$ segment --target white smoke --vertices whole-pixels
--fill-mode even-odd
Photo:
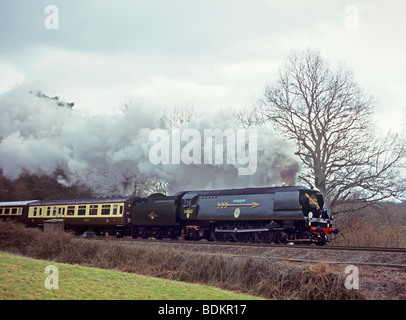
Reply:
[[[154,142],[149,139],[152,131],[158,129],[163,110],[150,109],[146,106],[132,104],[123,112],[93,116],[84,116],[65,106],[58,105],[56,99],[47,99],[34,94],[23,85],[0,96],[0,167],[8,178],[17,178],[25,169],[31,173],[50,174],[58,168],[62,168],[68,177],[58,176],[58,182],[64,185],[68,185],[78,182],[87,184],[99,195],[132,193],[134,184],[142,178],[148,178],[165,180],[171,194],[179,190],[217,188],[256,187],[296,183],[297,175],[300,169],[299,160],[294,154],[294,144],[275,136],[272,132],[264,128],[257,128],[257,169],[254,175],[238,176],[238,168],[242,164],[203,164],[154,164],[150,161],[149,154]],[[212,115],[201,116],[181,125],[179,130],[196,129],[203,134],[204,129],[239,130],[230,112],[220,111]],[[228,149],[224,146],[224,160]],[[202,141],[202,155],[204,152],[204,141]],[[181,148],[187,143],[182,141]]]

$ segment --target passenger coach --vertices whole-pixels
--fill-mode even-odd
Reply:
[[[28,212],[25,223],[29,225],[41,225],[45,220],[52,219],[64,219],[64,223],[67,228],[72,229],[79,233],[89,230],[94,231],[98,234],[103,234],[107,233],[119,236],[126,235],[129,231],[128,223],[131,221],[131,213],[135,197],[119,197],[115,198],[100,198],[86,199],[64,200],[42,201],[32,202],[28,204]]]
[[[28,201],[20,201],[4,202],[0,202],[0,220],[7,221],[15,221],[22,222],[25,216],[26,217],[27,216],[26,212],[28,209],[27,205],[30,203],[37,201],[35,200],[30,200]]]

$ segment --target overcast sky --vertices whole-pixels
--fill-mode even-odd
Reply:
[[[321,49],[321,55],[333,64],[342,61],[353,70],[361,87],[375,97],[378,113],[386,127],[397,126],[405,119],[406,95],[406,0],[382,1],[378,0],[350,1],[338,0],[320,1],[230,0],[123,0],[117,1],[97,0],[47,0],[0,0],[0,94],[22,85],[75,103],[75,110],[87,113],[96,112],[117,111],[121,105],[130,100],[155,108],[168,108],[187,105],[203,110],[221,108],[250,106],[262,97],[265,86],[275,81],[278,71],[291,51],[312,48]],[[55,26],[55,21],[49,19],[54,12],[45,13],[45,8],[52,3],[58,10],[59,29],[47,29],[47,22]]]

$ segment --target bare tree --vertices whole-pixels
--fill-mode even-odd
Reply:
[[[256,103],[252,105],[252,106],[248,108],[236,109],[232,109],[230,110],[232,113],[237,124],[244,128],[246,128],[254,126],[262,126],[266,127],[267,125],[267,120],[263,113],[261,111],[262,107],[261,102]]]
[[[169,186],[167,182],[161,178],[157,176],[146,176],[140,173],[136,170],[128,170],[124,169],[119,171],[106,171],[106,179],[108,176],[110,180],[107,191],[107,194],[120,195],[126,196],[129,195],[148,195],[152,193],[161,193],[166,194]]]
[[[200,114],[195,108],[188,105],[180,106],[172,108],[163,112],[163,114],[160,118],[160,127],[163,129],[169,129],[173,127],[179,128],[182,123],[186,122],[190,122],[192,119],[200,116]]]
[[[153,193],[158,193],[167,194],[168,191],[169,185],[166,181],[161,178],[157,176],[149,177],[144,176],[146,175],[138,175],[137,179],[133,193],[133,195],[149,195]]]
[[[265,98],[262,102],[262,112],[266,119],[271,122],[277,132],[286,137],[295,141],[297,145],[297,154],[305,165],[301,180],[320,189],[326,199],[326,203],[333,211],[344,210],[352,202],[362,203],[365,205],[385,199],[404,196],[404,181],[400,174],[400,164],[406,148],[399,143],[396,135],[389,134],[383,139],[378,139],[373,136],[372,116],[374,112],[374,103],[372,98],[364,93],[354,79],[353,73],[342,65],[333,70],[317,51],[308,50],[300,53],[292,53],[275,84],[265,89]]]

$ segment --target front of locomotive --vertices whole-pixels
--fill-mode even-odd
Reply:
[[[317,244],[322,245],[326,244],[329,239],[329,236],[333,234],[338,234],[339,230],[333,226],[333,219],[328,210],[324,205],[324,199],[322,194],[316,189],[313,188],[309,189],[300,191],[300,203],[305,220],[306,225],[311,234],[313,242]]]

